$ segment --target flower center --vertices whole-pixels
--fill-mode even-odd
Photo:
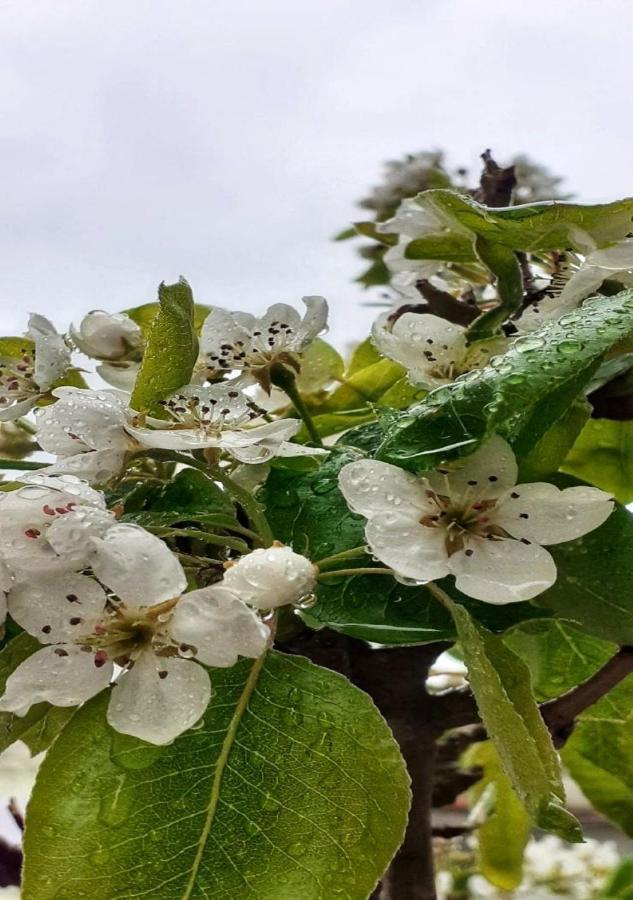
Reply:
[[[446,549],[449,556],[464,549],[467,536],[489,539],[499,539],[509,537],[504,530],[490,521],[490,512],[496,505],[496,499],[486,498],[487,486],[475,492],[476,483],[474,482],[462,496],[457,498],[428,489],[427,496],[437,509],[420,520],[424,526],[444,529],[446,536]]]
[[[39,390],[34,381],[34,352],[23,347],[20,357],[0,357],[0,408],[5,408],[22,401],[27,400],[39,394]]]
[[[75,643],[95,653],[95,666],[100,667],[110,660],[121,666],[127,666],[135,660],[143,650],[150,649],[155,655],[164,657],[177,655],[179,650],[174,644],[168,632],[168,625],[173,609],[180,598],[178,597],[150,607],[129,607],[125,604],[111,601],[103,617],[93,626],[92,631],[76,638]]]
[[[235,430],[246,427],[249,423],[265,414],[265,411],[249,398],[237,391],[228,391],[226,397],[219,399],[215,397],[176,395],[161,403],[174,421],[174,429],[197,429],[206,437],[218,437],[226,430]],[[227,404],[240,399],[241,410],[238,406],[231,407]]]
[[[249,340],[237,340],[232,343],[227,341],[220,346],[219,352],[207,356],[208,364],[208,374],[212,377],[218,371],[226,371],[236,368],[256,368],[267,367],[281,354],[288,354],[292,349],[293,338],[295,334],[291,326],[284,322],[278,321],[273,321],[264,329],[256,328],[251,334]]]

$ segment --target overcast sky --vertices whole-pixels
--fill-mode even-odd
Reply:
[[[29,309],[46,313],[62,328],[88,308],[120,309],[153,299],[158,281],[186,275],[200,301],[255,311],[274,301],[296,302],[302,294],[324,293],[333,306],[333,337],[338,343],[361,334],[370,312],[359,307],[363,294],[351,281],[360,267],[350,244],[332,244],[329,237],[358,215],[353,202],[378,178],[383,159],[426,148],[445,147],[453,161],[471,163],[489,145],[501,159],[523,151],[568,177],[568,186],[590,200],[633,194],[633,120],[631,114],[631,46],[633,7],[628,0],[533,0],[528,4],[501,0],[107,0],[0,0],[0,303],[3,333],[23,331]]]

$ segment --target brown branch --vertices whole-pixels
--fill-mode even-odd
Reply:
[[[585,710],[594,704],[629,675],[633,672],[633,647],[624,646],[600,669],[587,680],[565,694],[540,706],[543,718],[551,733],[555,746],[562,747],[574,729],[578,716]]]
[[[475,195],[476,200],[490,207],[502,207],[511,205],[512,193],[517,181],[514,166],[504,168],[499,166],[493,158],[489,148],[481,156],[484,166],[480,181],[480,186]]]
[[[433,314],[441,317],[450,322],[460,325],[467,326],[473,322],[479,314],[477,307],[455,297],[450,293],[436,287],[428,279],[421,279],[416,282],[416,288],[425,300],[429,311]]]
[[[562,747],[573,731],[579,715],[599,700],[633,671],[633,647],[624,646],[592,676],[565,694],[540,706],[541,714],[551,733],[555,747]],[[461,689],[438,696],[435,717],[438,723],[444,722],[446,730],[481,723],[475,700],[469,689]],[[477,736],[485,740],[483,728]]]

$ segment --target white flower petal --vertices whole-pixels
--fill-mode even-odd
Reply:
[[[408,370],[412,381],[418,383],[437,384],[452,380],[454,376],[453,370],[463,362],[466,354],[465,328],[449,322],[437,316],[425,313],[420,314],[408,312],[400,316],[391,325],[389,313],[382,314],[372,325],[372,339],[381,353],[405,366]]]
[[[27,658],[8,678],[4,695],[0,699],[0,711],[9,711],[23,717],[33,705],[45,701],[57,706],[66,707],[75,706],[91,698],[109,685],[114,669],[110,662],[99,667],[95,665],[94,654],[81,650],[77,645],[69,644],[64,646],[47,646]]]
[[[67,567],[78,569],[88,564],[94,552],[94,545],[90,539],[100,537],[111,528],[116,520],[113,513],[92,507],[84,506],[76,506],[71,512],[57,517],[49,526],[46,534],[46,538],[50,546],[61,559]]]
[[[35,405],[38,399],[38,395],[34,395],[33,397],[14,403],[7,407],[0,407],[0,422],[5,422],[12,421],[28,413]]]
[[[82,634],[90,632],[93,622],[101,616],[106,605],[107,597],[102,587],[93,579],[84,575],[64,573],[49,575],[46,580],[18,582],[10,591],[8,601],[10,612],[14,620],[42,643],[72,642]]]
[[[104,485],[120,474],[125,464],[126,452],[114,449],[104,449],[91,451],[68,457],[59,457],[57,462],[48,468],[49,474],[70,474],[75,475],[93,484]]]
[[[127,433],[141,445],[146,447],[179,450],[200,449],[219,446],[219,438],[213,435],[207,435],[199,428],[185,429],[151,428],[134,426],[129,424],[125,426]]]
[[[69,368],[71,360],[70,351],[66,345],[62,335],[58,334],[51,322],[41,315],[34,314],[29,317],[28,330],[28,335],[34,341],[35,348],[34,381],[42,391],[47,391]]]
[[[365,533],[367,541],[374,556],[391,568],[399,575],[422,582],[441,578],[448,574],[448,560],[446,548],[446,534],[444,529],[425,526],[404,516],[388,514],[368,520]]]
[[[102,538],[93,539],[96,550],[92,565],[93,573],[123,601],[133,606],[150,606],[181,595],[187,586],[186,577],[178,559],[162,540],[135,525],[119,524],[111,527]]]
[[[61,388],[53,392],[58,399],[56,403],[37,412],[38,440],[43,450],[62,456],[71,456],[87,450],[98,450],[108,448],[123,450],[127,448],[128,440],[124,430],[127,396],[121,392],[105,390],[101,391]]]
[[[307,310],[301,322],[297,331],[298,346],[295,348],[299,350],[304,348],[326,329],[329,309],[327,301],[321,296],[302,296],[302,301],[307,308]]]
[[[218,667],[229,667],[235,664],[240,656],[256,658],[262,654],[266,648],[270,634],[269,630],[253,610],[249,609],[235,593],[221,586],[213,586],[185,594],[175,608],[170,624],[170,634],[178,642],[195,648],[197,660],[207,665]]]
[[[330,451],[325,448],[312,447],[295,443],[293,442],[283,441],[274,447],[274,455],[278,457],[313,456],[322,456],[327,455]]]
[[[211,695],[211,688],[208,673],[194,661],[175,658],[157,658],[153,653],[146,651],[136,660],[132,669],[122,674],[113,688],[107,714],[108,723],[119,732],[129,734],[156,745],[168,744],[198,721],[207,708]]]
[[[239,321],[236,314],[222,308],[214,307],[203,323],[200,335],[200,354],[208,359],[212,356],[221,356],[223,345],[235,345],[236,341],[242,341],[244,350],[248,353],[251,345],[250,329]],[[244,364],[232,354],[224,357],[230,362],[231,368],[242,368]]]
[[[69,330],[72,341],[79,350],[89,357],[105,360],[117,360],[125,357],[132,350],[141,346],[143,341],[141,328],[125,313],[111,313],[101,310],[93,310],[84,316],[78,329],[71,325]]]
[[[467,538],[465,548],[449,557],[449,571],[456,577],[456,588],[468,596],[489,603],[499,605],[528,600],[543,592],[556,581],[556,565],[547,550],[535,544],[527,544],[514,540],[492,540],[472,536]]]
[[[0,551],[16,573],[48,572],[81,568],[82,563],[92,551],[88,538],[92,533],[98,532],[112,523],[112,515],[106,512],[104,498],[85,484],[69,476],[52,477],[31,475],[24,476],[25,486],[14,491],[0,494]],[[94,506],[84,506],[81,502],[95,500]],[[72,522],[61,524],[68,517]]]
[[[127,362],[123,363],[104,363],[97,366],[96,369],[97,374],[108,384],[123,391],[132,392],[137,377],[140,370],[140,363],[132,362]]]
[[[242,557],[225,572],[222,584],[233,591],[246,603],[258,609],[269,609],[290,604],[298,604],[315,589],[317,571],[311,561],[286,546],[272,546],[274,547],[257,549]]]
[[[466,497],[473,500],[490,499],[496,498],[515,485],[518,472],[515,456],[509,444],[498,435],[494,435],[474,453],[463,460],[444,465],[427,476],[429,483],[436,492],[454,498]]]
[[[369,459],[363,459],[345,465],[340,471],[338,481],[339,487],[349,507],[353,511],[369,518],[389,512],[396,512],[401,517],[411,519],[416,523],[423,515],[432,514],[436,509],[427,495],[427,486],[424,480],[391,464]]]
[[[491,514],[491,520],[516,538],[521,538],[541,544],[555,544],[573,540],[593,530],[603,524],[613,511],[614,505],[610,494],[593,487],[577,486],[561,490],[549,483],[532,483],[518,486],[500,500]]]

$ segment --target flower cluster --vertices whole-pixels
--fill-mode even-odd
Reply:
[[[76,706],[113,684],[107,719],[114,728],[156,744],[168,743],[202,717],[212,695],[207,667],[233,666],[239,656],[255,658],[264,652],[271,636],[263,614],[278,606],[300,602],[314,589],[315,571],[311,563],[283,545],[254,551],[232,564],[220,582],[191,591],[179,559],[162,540],[137,525],[120,523],[106,510],[103,496],[72,476],[34,476],[26,486],[0,496],[0,571],[7,608],[15,622],[45,645],[28,658],[9,676],[0,708],[24,716],[33,704],[45,701],[60,706]]]

